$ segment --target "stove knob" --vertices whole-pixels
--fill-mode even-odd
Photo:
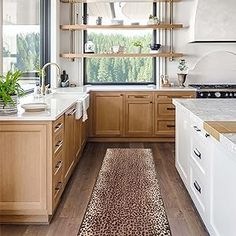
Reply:
[[[231,97],[234,95],[231,93],[228,95]]]
[[[234,97],[236,97],[236,93],[234,93]]]
[[[228,97],[228,93],[227,94],[226,92],[225,97]]]
[[[203,97],[205,95],[202,93],[200,93],[200,96]]]
[[[221,97],[221,93],[220,92],[216,92],[215,95],[217,98]]]
[[[208,93],[208,97],[211,97],[211,95],[212,94]]]

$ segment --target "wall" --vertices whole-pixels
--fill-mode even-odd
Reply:
[[[199,43],[195,44],[189,43],[191,36],[191,31],[189,27],[191,18],[194,11],[194,6],[195,0],[183,0],[183,2],[175,4],[174,13],[175,17],[174,21],[177,23],[183,23],[186,27],[183,29],[176,31],[174,35],[175,51],[184,53],[190,69],[194,69],[197,62],[207,55],[217,51],[227,51],[236,53],[236,44],[231,43],[203,43],[199,44]],[[170,77],[175,81],[177,71],[178,61],[172,63],[168,63],[168,73]],[[221,82],[219,77],[215,82],[213,77],[209,78],[204,78],[204,82],[207,83]],[[205,57],[204,63],[206,68],[208,64],[212,66],[212,60],[215,59],[210,56],[208,61]],[[225,60],[225,63],[231,64],[232,57],[229,57],[229,61]],[[219,70],[222,68],[215,66],[216,74],[218,69]],[[225,74],[225,78],[221,78],[225,82],[228,82],[224,79],[227,78],[227,74]],[[215,57],[216,66],[219,58]],[[232,70],[235,74],[234,68]],[[196,83],[199,81],[192,81]],[[208,17],[214,17],[213,15],[211,16]],[[218,55],[220,58],[220,53]],[[222,0],[218,0],[219,2]],[[236,79],[236,73],[235,76]]]
[[[183,23],[185,27],[184,29],[181,29],[174,32],[174,49],[176,52],[180,52],[184,53],[190,70],[194,69],[196,65],[199,60],[207,55],[217,51],[227,51],[236,53],[236,44],[225,44],[223,43],[219,44],[215,43],[193,44],[189,43],[191,36],[190,34],[191,30],[189,27],[191,18],[193,14],[194,6],[196,0],[183,0],[183,2],[175,3],[174,12],[174,23]],[[77,60],[73,62],[63,59],[58,59],[60,64],[64,70],[65,68],[69,74],[72,81],[79,85],[83,84],[82,83],[82,70],[81,61]],[[178,59],[170,63],[168,60],[167,68],[167,72],[170,78],[170,80],[176,83],[177,79],[177,75]],[[68,51],[68,46],[69,41],[68,32],[61,32],[60,35],[61,41],[60,46],[60,50],[57,54]],[[61,8],[60,13],[61,17],[61,24],[69,23],[69,13],[68,4],[61,3]],[[220,52],[215,58],[211,56],[209,58],[205,58],[204,61],[205,68],[207,68],[207,65],[212,68],[213,64],[218,61],[218,57],[222,57]],[[221,82],[221,77],[217,77],[217,82],[213,74],[210,78],[206,77],[200,82],[211,83]],[[222,81],[227,82],[227,73],[235,73],[234,68],[230,72],[228,67],[224,74],[224,79],[222,76]],[[228,60],[226,55],[224,63],[231,65],[231,55]],[[191,75],[189,81],[196,83],[200,81],[200,79],[192,78],[191,79]],[[216,66],[215,74],[219,74],[218,71],[222,69],[220,68],[222,67]],[[199,78],[201,77],[201,68],[198,68]],[[79,34],[77,39],[80,39]],[[204,73],[203,72],[204,76],[208,73]],[[222,0],[218,0],[219,2]],[[59,24],[58,29],[59,31]],[[236,73],[235,76],[236,79]]]

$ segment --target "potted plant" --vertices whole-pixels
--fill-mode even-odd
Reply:
[[[134,40],[133,45],[135,49],[135,53],[139,53],[139,55],[142,51],[143,46],[142,42],[138,40],[139,41],[135,41]]]
[[[184,84],[186,80],[188,67],[187,64],[186,60],[184,59],[180,59],[178,67],[179,73],[177,74],[178,76],[178,82],[180,87],[184,87],[185,86]]]
[[[19,71],[14,71],[16,72],[7,71],[9,72],[5,75],[7,76],[0,75],[0,114],[12,114],[17,113],[18,96],[22,96],[24,94],[24,90],[20,87],[19,80],[22,75],[23,74]]]
[[[160,22],[157,16],[151,15],[149,15],[149,19],[148,24],[151,25],[159,24]]]

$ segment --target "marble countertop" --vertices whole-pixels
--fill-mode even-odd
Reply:
[[[228,121],[236,122],[236,99],[174,99],[173,103],[177,106],[181,106],[183,107],[187,110],[191,112],[200,119],[203,123],[209,121]],[[227,148],[232,151],[236,152],[236,133],[220,133],[219,141]]]
[[[18,113],[13,115],[4,116],[0,116],[0,121],[53,121],[57,119],[68,109],[72,106],[76,104],[81,97],[83,95],[79,96],[75,94],[68,94],[64,95],[58,94],[52,94],[46,96],[42,98],[34,98],[34,96],[33,95],[29,95],[24,97],[20,99],[20,103],[18,106]],[[42,103],[40,102],[48,104],[48,108],[46,111],[40,112],[25,112],[25,111],[21,106],[22,104],[31,103]]]
[[[91,91],[148,91],[146,92],[154,91],[152,92],[159,91],[196,91],[196,89],[195,88],[187,87],[161,87],[154,85],[86,85],[86,86],[70,88],[59,88],[55,90],[61,93],[73,92],[76,93],[87,93]]]

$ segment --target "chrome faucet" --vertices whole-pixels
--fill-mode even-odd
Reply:
[[[47,67],[53,65],[57,67],[58,71],[58,76],[56,77],[60,77],[61,72],[61,68],[60,67],[57,63],[50,62],[46,64],[45,64],[42,69],[41,84],[41,95],[45,95],[46,90],[45,81],[46,72],[45,71]]]

